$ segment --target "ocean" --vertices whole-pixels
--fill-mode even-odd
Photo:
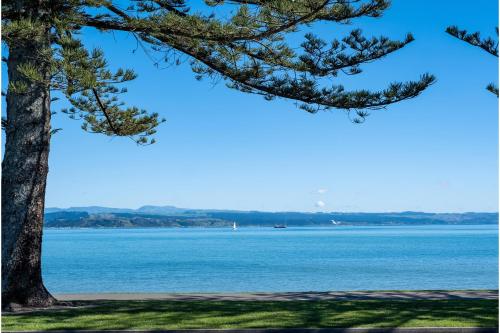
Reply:
[[[229,228],[76,229],[44,229],[42,267],[45,284],[52,293],[117,292],[238,292],[378,290],[441,289],[498,289],[498,225],[433,225],[429,226],[392,226],[358,227],[341,226],[306,228],[240,228],[234,231]]]

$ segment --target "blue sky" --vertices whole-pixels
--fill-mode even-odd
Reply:
[[[147,204],[185,207],[277,211],[403,211],[410,210],[436,212],[498,211],[498,99],[484,89],[488,82],[497,82],[497,59],[444,33],[446,26],[454,24],[472,31],[480,30],[486,35],[493,35],[497,23],[498,3],[492,0],[475,1],[473,5],[455,1],[417,1],[395,0],[382,18],[356,20],[349,26],[324,23],[313,26],[315,31],[325,37],[340,37],[353,28],[362,28],[367,35],[386,35],[393,38],[403,38],[406,32],[413,32],[416,41],[380,61],[363,66],[364,73],[354,77],[340,77],[346,88],[382,88],[392,81],[417,79],[420,74],[429,72],[437,76],[438,82],[419,97],[373,113],[363,125],[351,124],[344,112],[337,110],[312,115],[296,108],[292,101],[279,100],[268,102],[261,97],[230,90],[221,83],[215,85],[208,80],[196,81],[188,64],[158,70],[140,49],[134,52],[136,45],[132,37],[121,34],[102,34],[89,30],[83,37],[89,47],[103,47],[111,65],[133,68],[140,76],[128,86],[127,102],[161,114],[168,121],[159,128],[156,145],[138,148],[131,140],[85,133],[79,129],[80,124],[60,113],[54,116],[54,127],[64,128],[53,137],[46,205],[61,207],[91,205],[135,208]],[[52,107],[56,111],[67,105],[57,101]]]

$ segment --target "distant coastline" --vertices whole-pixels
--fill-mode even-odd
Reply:
[[[312,213],[304,212],[270,212],[248,211],[189,209],[166,206],[144,206],[136,210],[93,206],[89,207],[74,207],[65,209],[55,208],[46,208],[44,228],[158,228],[219,227],[230,227],[235,223],[240,227],[272,227],[278,224],[283,224],[291,227],[322,226],[327,227],[350,226],[378,226],[429,225],[460,225],[483,224],[498,224],[498,213],[482,213],[478,212],[456,213],[395,212],[385,213],[353,213],[331,212]]]

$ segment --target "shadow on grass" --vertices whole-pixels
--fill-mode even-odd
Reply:
[[[408,301],[404,300],[358,300],[356,301],[188,301],[99,301],[79,302],[80,307],[68,309],[42,311],[23,314],[3,315],[2,322],[2,330],[54,330],[81,329],[92,330],[113,329],[117,330],[128,329],[187,329],[216,328],[267,328],[380,327],[498,327],[498,300],[441,300],[437,301],[423,300]]]

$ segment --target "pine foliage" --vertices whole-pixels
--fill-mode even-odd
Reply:
[[[83,130],[113,136],[129,136],[141,144],[152,143],[156,127],[162,122],[157,113],[150,113],[135,107],[126,107],[118,97],[127,90],[119,87],[136,77],[133,71],[126,69],[111,71],[101,50],[87,50],[78,37],[84,27],[91,27],[103,32],[120,31],[131,33],[148,54],[158,54],[166,63],[179,63],[181,59],[188,59],[197,79],[208,78],[225,81],[228,87],[244,92],[263,95],[266,99],[283,98],[297,101],[301,108],[311,113],[334,108],[354,112],[353,122],[363,122],[370,111],[417,96],[436,80],[431,74],[422,74],[416,81],[394,82],[377,92],[364,89],[349,91],[340,83],[342,76],[358,75],[362,73],[362,65],[382,58],[406,46],[415,39],[410,33],[402,40],[392,40],[384,36],[368,37],[356,28],[343,38],[326,41],[311,33],[306,34],[300,47],[292,47],[285,36],[320,21],[347,24],[360,17],[380,17],[390,4],[385,0],[204,0],[204,7],[191,8],[189,0],[140,0],[115,2],[107,0],[38,1],[34,11],[32,1],[3,1],[2,6],[2,35],[8,47],[35,38],[44,38],[49,31],[51,47],[39,55],[51,63],[50,88],[61,91],[71,104],[64,112],[72,118],[83,120]],[[30,68],[28,59],[22,72],[31,80],[39,80],[36,69]],[[16,82],[11,82],[12,89],[23,89]]]
[[[490,37],[485,38],[481,38],[480,32],[469,33],[465,30],[461,30],[456,26],[451,26],[446,29],[446,32],[452,36],[461,40],[473,46],[477,47],[494,56],[498,58],[499,55],[498,50],[498,39],[499,31],[497,26],[495,30],[496,31],[497,41]],[[487,85],[486,89],[498,97],[499,93],[498,87],[495,84],[491,83]]]

